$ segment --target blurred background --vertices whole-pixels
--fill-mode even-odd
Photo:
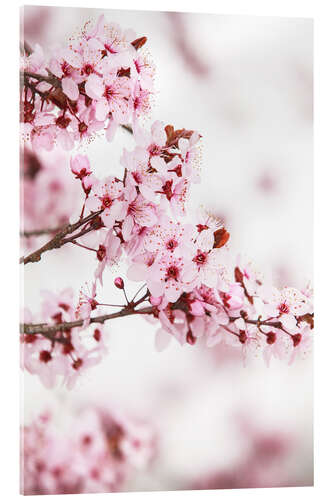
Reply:
[[[24,38],[31,44],[39,43],[46,51],[63,44],[89,19],[96,20],[102,12],[107,20],[135,30],[138,36],[148,36],[147,50],[156,67],[156,95],[151,117],[182,128],[198,130],[203,137],[202,183],[193,187],[192,204],[203,206],[223,219],[230,234],[230,250],[245,255],[261,270],[268,270],[277,286],[294,286],[303,289],[312,278],[312,21],[308,19],[250,17],[154,12],[37,7],[25,7],[23,13]],[[182,347],[175,342],[163,353],[154,350],[154,327],[142,318],[127,318],[109,322],[110,337],[108,357],[84,376],[72,391],[60,388],[51,391],[44,389],[37,377],[24,373],[22,419],[27,424],[48,405],[55,413],[71,415],[79,405],[107,402],[150,421],[157,433],[158,451],[150,468],[133,475],[123,488],[127,491],[276,486],[307,486],[313,483],[312,426],[312,356],[288,366],[273,359],[268,369],[260,358],[244,368],[239,358],[217,347],[209,349],[199,345]],[[96,261],[79,248],[65,248],[44,255],[40,263],[26,266],[24,270],[24,305],[38,313],[41,288],[57,292],[71,285],[78,295],[81,286],[92,281]],[[38,182],[53,193],[52,212],[60,217],[48,221],[51,226],[61,222],[64,209],[71,211],[80,205],[80,195],[74,180],[68,177],[69,155],[57,151],[49,168],[56,174],[59,189],[54,192],[54,175]],[[76,150],[88,156],[98,176],[121,172],[119,158],[123,148],[132,149],[133,140],[124,130],[118,129],[114,142],[108,143],[102,136]],[[117,297],[112,280],[117,274],[125,277],[124,268],[106,270],[103,297],[110,301]],[[24,185],[24,203],[33,206],[22,215],[29,227],[29,215],[33,212],[47,217],[47,208],[37,207],[33,191]],[[50,156],[40,155],[39,162],[49,163]],[[28,169],[27,182],[35,178]]]

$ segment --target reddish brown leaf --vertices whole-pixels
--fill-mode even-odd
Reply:
[[[132,46],[137,50],[143,46],[146,42],[147,41],[147,37],[144,36],[144,37],[139,38],[130,43],[132,44]]]
[[[226,229],[224,228],[223,228],[216,230],[214,233],[214,248],[220,248],[224,246],[227,242],[229,239],[230,235]]]
[[[304,321],[309,324],[310,328],[313,329],[314,327],[314,319],[313,314],[309,313],[307,313],[297,318],[298,322]]]
[[[117,75],[119,77],[126,77],[130,78],[130,75],[131,71],[130,67],[126,68],[122,68],[118,70]]]

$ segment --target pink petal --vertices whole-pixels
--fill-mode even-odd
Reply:
[[[118,127],[118,124],[111,118],[110,118],[106,131],[106,137],[107,141],[111,142],[113,139],[115,135],[115,133]]]
[[[69,99],[74,100],[74,101],[78,99],[79,95],[78,85],[75,83],[73,79],[69,77],[66,77],[62,79],[62,87],[63,91],[67,96]]]
[[[85,85],[85,90],[87,94],[90,98],[98,100],[98,99],[102,97],[104,91],[104,87],[102,79],[97,75],[95,74],[90,74],[87,79]]]
[[[105,98],[101,98],[103,99],[98,100],[95,111],[97,120],[104,121],[106,117],[109,112],[109,106],[107,101]]]

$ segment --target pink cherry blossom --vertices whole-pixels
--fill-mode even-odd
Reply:
[[[77,156],[71,158],[70,162],[71,170],[76,177],[77,178],[81,180],[85,177],[90,175],[91,173],[90,162],[88,156],[84,155],[75,155]]]
[[[103,210],[102,211],[101,217],[105,226],[111,228],[117,219],[122,218],[124,213],[125,205],[120,199],[123,194],[123,185],[114,177],[109,176],[102,181],[97,181],[92,186],[91,194],[86,204],[87,208],[93,211]]]
[[[148,62],[147,58],[139,53],[141,43],[136,45],[137,40],[145,42],[146,38],[131,38],[136,36],[132,30],[124,31],[114,23],[107,23],[102,15],[94,28],[82,30],[80,35],[72,37],[70,45],[53,50],[51,59],[47,60],[40,45],[36,45],[30,55],[25,54],[21,60],[21,70],[27,72],[21,97],[22,111],[21,121],[24,125],[24,136],[37,151],[42,148],[51,151],[56,143],[67,150],[72,149],[77,141],[88,140],[100,130],[105,129],[107,140],[112,140],[118,124],[123,124],[136,120],[138,115],[147,114],[151,108],[151,100],[153,93],[153,64]],[[45,123],[45,111],[49,115]]]
[[[147,281],[147,285],[149,290],[153,296],[160,296],[164,294],[167,299],[171,302],[174,302],[178,299],[182,292],[191,288],[191,281],[194,281],[196,271],[195,266],[191,263],[186,263],[182,257],[178,257],[171,255],[163,255],[160,259],[156,260],[148,270]]]
[[[192,250],[193,226],[189,224],[183,224],[179,221],[175,222],[176,221],[164,217],[159,221],[157,221],[153,228],[148,231],[144,239],[144,245],[147,250],[155,253],[179,255],[182,256],[182,255]]]
[[[102,15],[94,26],[88,23],[69,45],[53,52],[51,59],[47,59],[39,46],[21,58],[24,84],[20,97],[21,134],[25,144],[22,174],[24,195],[24,229],[38,235],[39,223],[46,234],[57,234],[54,247],[75,245],[75,251],[88,251],[95,268],[91,290],[82,289],[77,300],[72,289],[60,292],[44,291],[40,313],[26,313],[28,324],[21,327],[22,364],[29,372],[38,376],[48,388],[60,382],[72,388],[79,377],[103,359],[107,351],[108,327],[100,325],[105,319],[104,308],[116,307],[119,312],[107,316],[107,320],[120,316],[140,314],[158,326],[155,342],[158,350],[165,348],[173,336],[180,345],[187,344],[193,348],[198,344],[239,352],[245,362],[260,355],[267,364],[274,358],[291,363],[304,356],[311,346],[313,322],[312,290],[308,287],[298,290],[289,286],[278,290],[247,261],[233,254],[228,244],[230,234],[221,220],[205,210],[193,211],[190,201],[192,184],[200,182],[201,148],[200,133],[157,121],[146,127],[140,117],[150,112],[153,89],[154,66],[141,50],[147,39],[106,20]],[[77,154],[70,158],[57,156],[58,146],[67,151],[104,132],[107,140],[114,138],[119,125],[125,125],[123,133],[133,132],[131,149],[124,149],[119,162],[124,171],[114,176],[110,167],[105,178],[98,177],[87,155]],[[128,296],[123,278],[110,277],[127,301],[124,306],[100,299],[111,269],[118,264],[125,265],[124,276],[140,285],[133,299]],[[97,488],[104,473],[109,481],[114,481],[102,467],[89,472],[89,488]],[[35,262],[50,246],[41,247],[22,261]],[[130,460],[136,448],[128,441],[121,451]],[[55,165],[44,164],[50,151],[54,151]],[[27,246],[33,246],[36,240],[27,237]]]

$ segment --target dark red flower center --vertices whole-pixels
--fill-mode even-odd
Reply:
[[[115,94],[114,89],[110,86],[106,86],[105,89],[104,94],[104,98],[105,96],[107,100],[110,100],[113,96]]]
[[[85,74],[90,75],[94,70],[93,66],[90,64],[86,64],[83,69],[84,73],[87,73]]]
[[[278,306],[278,310],[279,310],[281,314],[288,314],[289,312],[289,308],[287,304],[285,303],[283,303]]]
[[[33,334],[25,334],[24,337],[24,342],[27,343],[31,343],[35,342],[35,341],[37,338],[37,336]]]
[[[107,208],[111,206],[112,204],[112,200],[110,196],[109,195],[105,195],[102,199],[102,204],[104,208]]]
[[[85,133],[88,129],[88,127],[84,122],[80,122],[79,127],[78,125],[78,129],[80,133],[81,134]]]
[[[179,275],[179,269],[175,266],[173,265],[169,267],[168,268],[166,272],[166,280],[171,279],[177,280],[177,279]]]
[[[82,437],[82,441],[83,445],[88,446],[92,443],[92,437],[90,435],[86,435]]]
[[[166,247],[167,249],[172,251],[173,250],[178,246],[178,242],[174,239],[170,239],[166,244]]]
[[[97,251],[97,258],[99,261],[103,261],[106,255],[106,247],[103,245],[99,245],[99,247]]]
[[[95,310],[98,304],[98,302],[94,299],[92,299],[88,302],[90,302],[91,309],[94,310]]]
[[[199,266],[200,266],[206,263],[208,254],[204,252],[198,251],[197,255],[193,258],[193,262],[194,262]]]
[[[40,361],[46,363],[48,363],[52,358],[52,356],[50,352],[46,350],[44,350],[40,352],[39,357]]]
[[[52,317],[53,320],[54,318],[55,323],[60,324],[58,323],[62,323],[62,312],[59,312],[55,314]]]
[[[78,359],[74,361],[72,365],[75,370],[79,370],[80,368],[83,364],[83,360],[80,358],[78,358]]]
[[[61,66],[62,71],[65,76],[69,76],[71,73],[72,69],[70,65],[65,61],[64,61]]]
[[[270,345],[275,343],[276,339],[276,333],[274,332],[268,332],[266,338],[266,343]]]
[[[247,336],[245,331],[243,330],[241,330],[239,334],[239,339],[240,343],[245,344],[246,340],[247,340]]]
[[[95,329],[94,334],[94,336],[93,334],[95,340],[98,342],[100,341],[101,337],[101,331],[99,329]]]

